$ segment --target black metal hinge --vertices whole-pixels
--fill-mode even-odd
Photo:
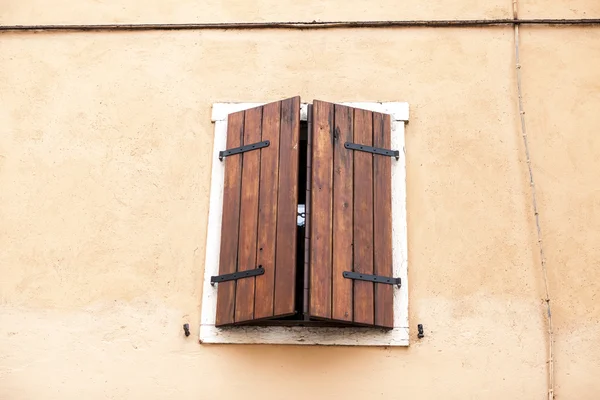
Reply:
[[[250,277],[256,276],[263,275],[265,271],[263,267],[259,266],[258,268],[251,270],[244,271],[233,273],[215,276],[211,276],[211,286],[217,283],[240,279]]]
[[[377,283],[385,284],[396,285],[400,288],[401,282],[401,278],[388,277],[358,273],[357,272],[345,271],[343,273],[343,277],[348,279],[359,280]]]
[[[392,150],[363,145],[347,142],[345,143],[345,148],[348,149],[366,152],[375,154],[380,155],[394,157],[398,160],[400,156],[399,150]]]
[[[266,147],[270,146],[270,140],[264,141],[235,148],[234,148],[219,152],[219,160],[222,161],[225,157],[249,151],[260,149]]]

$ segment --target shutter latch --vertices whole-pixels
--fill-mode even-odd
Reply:
[[[401,278],[387,277],[377,275],[373,275],[358,273],[357,272],[345,271],[343,273],[343,277],[349,279],[366,281],[371,282],[384,284],[395,285],[399,288],[401,285]]]
[[[345,143],[345,148],[348,149],[366,152],[375,154],[380,155],[394,157],[398,160],[400,155],[399,150],[392,150],[363,145],[347,142]]]
[[[256,276],[263,275],[265,271],[263,267],[259,266],[258,268],[250,270],[227,274],[215,276],[211,276],[211,285],[218,283],[250,277]]]
[[[270,140],[260,142],[246,145],[240,147],[234,148],[219,152],[219,160],[222,161],[224,157],[225,157],[249,151],[260,149],[266,147],[270,146]]]

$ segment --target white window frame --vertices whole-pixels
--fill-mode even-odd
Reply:
[[[394,277],[401,277],[401,288],[394,287],[394,329],[384,330],[376,328],[348,328],[259,326],[215,327],[218,284],[213,287],[210,283],[210,277],[219,273],[220,250],[225,162],[219,162],[218,153],[226,148],[227,116],[231,113],[263,105],[264,103],[214,103],[212,111],[212,120],[215,124],[210,199],[200,327],[199,338],[201,343],[325,345],[356,346],[409,346],[408,295],[408,278],[406,199],[405,125],[409,117],[409,105],[403,102],[344,102],[340,104],[372,111],[386,113],[392,115],[391,138],[392,149],[400,149],[400,160],[392,160],[392,236]],[[301,120],[307,120],[307,103],[301,103]]]

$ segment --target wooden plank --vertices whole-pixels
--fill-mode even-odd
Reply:
[[[310,282],[310,313],[312,317],[323,318],[331,318],[332,300],[332,201],[333,179],[333,165],[332,161],[333,149],[334,109],[333,104],[314,100],[313,107],[312,169],[311,206],[311,235]]]
[[[267,104],[263,107],[262,124],[262,141],[270,140],[270,146],[260,150],[261,154],[260,165],[260,186],[258,218],[257,266],[262,265],[265,269],[264,275],[256,277],[256,289],[254,319],[273,317],[276,268],[279,264],[275,262],[277,227],[277,209],[279,157],[280,109],[280,102]]]
[[[352,229],[353,221],[353,152],[344,147],[345,142],[353,142],[353,119],[354,109],[339,105],[335,105],[335,127],[334,132],[335,138],[333,146],[333,217],[333,272],[332,319],[352,322],[353,318],[353,281],[342,276],[343,271],[351,270],[353,262],[353,251],[352,247],[353,233]]]
[[[274,315],[278,316],[290,314],[295,311],[296,268],[297,232],[298,175],[299,162],[300,96],[281,101],[281,117],[279,165],[279,192],[277,204],[277,229],[275,289],[274,300]]]
[[[353,226],[354,246],[354,271],[373,275],[373,169],[372,154],[354,150],[354,222]],[[374,321],[374,299],[373,282],[355,280],[354,285],[354,323],[372,325]],[[359,109],[355,109],[354,122],[354,143],[372,146],[372,112]]]
[[[240,221],[238,257],[238,272],[256,268],[257,232],[258,218],[259,182],[261,150],[242,153],[242,179],[240,213]],[[237,280],[236,291],[235,318],[236,323],[253,319],[254,311],[255,283],[255,277]],[[245,115],[243,144],[249,144],[261,141],[262,107],[246,110]]]
[[[223,206],[220,253],[219,274],[236,273],[237,263],[241,183],[242,157],[233,156],[224,159],[225,167],[223,194]],[[234,323],[234,312],[236,285],[235,280],[218,284],[217,297],[217,308],[215,326],[221,326]],[[244,126],[244,111],[230,114],[228,118],[226,148],[232,148],[241,146]]]
[[[392,190],[391,169],[392,157],[374,156],[373,163],[374,243],[374,274],[391,277],[393,273],[392,254],[392,219],[391,196]],[[393,286],[377,283],[374,288],[375,306],[375,325],[393,329]],[[391,123],[390,116],[378,113],[373,113],[373,147],[391,149]]]

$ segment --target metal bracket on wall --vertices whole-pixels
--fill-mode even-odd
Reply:
[[[225,157],[249,151],[260,149],[266,147],[270,146],[270,140],[259,142],[252,144],[245,145],[240,147],[234,148],[219,152],[219,160],[222,161]]]
[[[399,288],[401,285],[401,278],[388,277],[382,276],[365,274],[354,272],[348,271],[343,272],[343,277],[348,279],[359,280],[377,283],[395,285]]]
[[[394,157],[399,161],[400,154],[399,150],[392,150],[380,148],[364,145],[357,144],[349,142],[346,142],[344,146],[347,149],[361,151],[379,155]]]
[[[245,278],[256,276],[263,275],[265,271],[263,267],[259,266],[258,268],[252,270],[242,271],[234,273],[227,274],[215,276],[211,276],[211,285],[218,283]]]

